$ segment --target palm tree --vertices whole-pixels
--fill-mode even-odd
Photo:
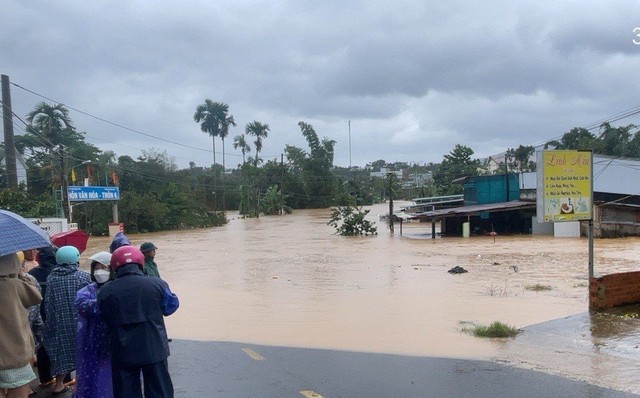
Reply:
[[[103,171],[105,176],[105,185],[109,185],[108,182],[108,177],[111,175],[112,180],[117,180],[117,177],[114,177],[116,165],[116,157],[115,153],[111,150],[106,150],[97,156],[96,162],[99,169]],[[98,181],[101,178],[97,177]]]
[[[215,137],[224,134],[224,135],[228,134],[228,128],[230,124],[236,126],[232,116],[228,115],[228,105],[220,102],[214,102],[210,99],[205,99],[204,103],[197,106],[193,118],[195,122],[200,123],[201,131],[207,133],[212,137],[213,155],[213,164],[216,165],[215,154]]]
[[[245,133],[252,136],[256,137],[254,143],[256,148],[255,163],[256,167],[258,165],[259,153],[262,148],[262,140],[268,136],[269,129],[269,125],[265,123],[261,123],[257,121],[252,122],[247,124],[245,128]]]
[[[233,146],[235,150],[236,149],[240,148],[243,158],[243,165],[245,162],[245,153],[251,151],[251,148],[246,140],[246,136],[243,134],[240,135],[236,135],[234,138]]]
[[[63,213],[65,217],[69,217],[69,210],[68,201],[64,201],[65,195],[64,189],[66,180],[66,160],[62,143],[64,140],[63,133],[66,129],[73,131],[74,127],[69,116],[69,111],[64,105],[60,104],[50,105],[45,102],[41,102],[35,105],[34,110],[28,113],[26,117],[30,124],[27,128],[27,132],[31,133],[36,137],[38,141],[44,141],[43,145],[47,148],[48,153],[50,160],[50,165],[52,184],[53,187],[55,182],[54,173],[54,151],[56,146],[60,146],[59,157],[60,155],[60,165],[57,169],[59,174]]]
[[[66,129],[73,129],[74,127],[69,116],[69,111],[64,105],[60,104],[51,105],[44,102],[41,102],[35,105],[35,109],[27,114],[26,119],[30,123],[29,130],[46,142],[45,144],[49,151],[52,155],[54,147],[60,144],[61,136],[61,132]]]
[[[232,115],[230,115],[225,117],[223,122],[221,125],[220,133],[219,134],[221,138],[222,142],[223,164],[223,170],[226,170],[225,165],[225,154],[224,139],[228,136],[229,132],[229,126],[236,126],[236,124]]]

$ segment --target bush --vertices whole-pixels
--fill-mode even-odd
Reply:
[[[525,288],[527,290],[539,292],[540,291],[547,291],[552,290],[552,287],[549,285],[536,284],[534,285],[526,285]]]
[[[376,235],[377,231],[376,227],[369,221],[364,218],[369,212],[369,210],[363,210],[360,208],[354,207],[347,205],[349,206],[339,207],[332,210],[331,219],[327,224],[333,226],[340,235],[347,236]]]
[[[511,337],[515,337],[519,333],[518,329],[509,325],[496,321],[488,326],[477,325],[472,328],[463,328],[462,331],[468,333],[472,334],[477,337],[500,338]]]
[[[282,192],[275,186],[270,186],[267,190],[262,196],[260,200],[260,204],[262,212],[266,215],[275,215],[290,214],[293,210],[286,203],[287,196],[282,194]]]

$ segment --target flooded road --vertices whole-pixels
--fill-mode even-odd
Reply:
[[[622,380],[619,371],[630,375],[639,371],[637,347],[627,347],[622,356],[603,348],[617,345],[605,336],[596,343],[591,339],[593,325],[587,312],[587,239],[520,236],[485,237],[430,239],[430,224],[411,223],[403,225],[403,236],[390,234],[382,223],[377,222],[379,235],[372,237],[344,237],[336,235],[328,223],[330,210],[296,210],[293,215],[230,220],[228,224],[220,228],[128,236],[135,245],[150,239],[159,248],[156,259],[162,275],[181,299],[181,309],[167,320],[170,336],[178,339],[244,342],[254,344],[412,355],[490,359],[565,375],[605,386],[636,392],[635,378]],[[595,274],[636,270],[640,251],[640,239],[596,240]],[[510,340],[482,340],[461,332],[462,328],[471,324],[486,324],[499,321],[525,330],[520,337]],[[538,325],[563,317],[578,323],[566,327],[591,341],[590,347],[576,346],[571,336],[557,337]],[[110,238],[91,238],[86,256],[108,247]],[[632,324],[626,345],[638,340],[638,320],[624,318]],[[372,221],[386,211],[386,205],[375,205],[370,214]],[[456,276],[446,272],[455,265],[470,271]],[[537,284],[551,287],[544,291],[531,290]],[[589,361],[585,366],[570,366],[573,359],[579,364]],[[545,343],[546,339],[557,341],[560,347]],[[576,356],[571,360],[567,359],[572,351]],[[562,360],[570,364],[566,370]]]

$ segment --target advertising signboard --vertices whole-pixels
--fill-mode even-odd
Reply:
[[[546,150],[538,152],[538,169],[537,202],[538,215],[544,215],[538,218],[539,222],[558,222],[592,220],[593,176],[592,151],[562,150]]]
[[[115,201],[120,199],[119,187],[84,186],[68,186],[68,197],[69,201]]]

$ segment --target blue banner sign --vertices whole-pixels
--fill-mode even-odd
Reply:
[[[68,186],[68,195],[69,201],[112,201],[120,199],[119,187],[83,186]]]

